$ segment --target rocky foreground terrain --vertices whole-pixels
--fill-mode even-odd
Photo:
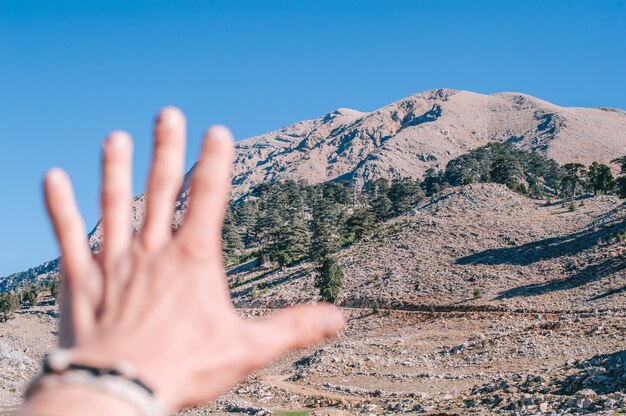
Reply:
[[[532,200],[516,194],[501,185],[483,184],[449,189],[421,203],[410,214],[383,224],[375,236],[338,253],[346,277],[341,304],[349,323],[345,332],[332,341],[286,356],[266,370],[258,372],[207,407],[180,412],[185,415],[222,414],[290,415],[407,414],[453,415],[478,414],[534,415],[539,414],[615,414],[626,411],[626,272],[626,245],[622,242],[626,226],[622,201],[605,195],[578,199],[574,212],[555,202]],[[6,411],[19,402],[20,392],[45,350],[54,347],[57,317],[54,306],[42,306],[21,312],[13,319],[0,325],[0,402]],[[241,314],[253,320],[271,313],[274,308],[317,299],[310,264],[303,262],[287,269],[265,270],[250,262],[228,273],[234,301]]]

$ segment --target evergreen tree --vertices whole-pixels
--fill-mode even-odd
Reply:
[[[434,194],[439,192],[445,188],[444,178],[443,177],[444,175],[442,171],[437,172],[433,167],[427,169],[425,173],[423,183],[422,181],[421,186],[427,196],[430,196]]]
[[[242,241],[245,247],[249,247],[256,242],[256,225],[258,214],[258,202],[254,200],[247,200],[244,201],[234,208],[235,212],[236,222],[240,229],[240,234],[242,238]]]
[[[612,192],[615,187],[615,181],[613,175],[609,166],[595,162],[593,162],[588,171],[589,185],[591,191],[595,194],[607,194]]]
[[[584,184],[585,185],[583,177],[586,173],[586,169],[584,165],[579,163],[570,163],[563,166],[565,174],[562,179],[562,188],[563,194],[567,197],[574,197],[581,191],[585,188]]]
[[[0,295],[0,316],[2,319],[2,321],[6,321],[10,318],[11,314],[19,308],[20,302],[18,297],[15,293],[11,292],[2,292]]]
[[[319,260],[318,271],[318,275],[315,284],[323,301],[331,303],[336,303],[339,299],[340,294],[343,284],[344,275],[337,261],[334,257],[326,257]]]
[[[222,229],[222,244],[223,252],[227,259],[231,259],[241,254],[244,248],[243,240],[241,234],[239,226],[236,223],[232,210],[228,210],[225,216]]]
[[[357,241],[361,240],[372,232],[376,218],[371,210],[360,207],[362,208],[356,208],[350,217],[346,220],[346,232],[348,240]]]
[[[520,190],[524,176],[523,168],[518,158],[509,153],[505,153],[493,161],[490,172],[490,176],[491,180],[497,183],[505,184],[509,188],[513,190]]]
[[[311,257],[315,259],[320,259],[338,251],[341,245],[341,231],[344,227],[344,221],[341,206],[334,201],[334,198],[326,199],[322,196],[317,197],[312,204],[312,210],[313,218],[311,224],[312,228]]]
[[[385,221],[393,216],[393,205],[388,195],[389,189],[389,181],[384,178],[380,178],[366,183],[364,189],[368,198],[369,204],[378,221]]]
[[[401,215],[409,211],[408,210],[413,206],[419,202],[423,198],[423,194],[419,182],[414,180],[411,178],[404,178],[400,179],[394,179],[387,193],[387,195],[391,203],[391,211],[394,216]]]
[[[372,210],[378,221],[384,221],[393,217],[393,205],[389,197],[385,193],[381,193],[373,199],[370,203]]]
[[[22,301],[25,305],[26,306],[30,308],[36,306],[38,294],[39,291],[37,286],[33,285],[30,287],[22,290],[22,296],[21,294]]]
[[[60,291],[60,287],[58,278],[54,278],[50,283],[48,287],[49,294],[56,300],[58,300],[59,295]]]
[[[539,154],[525,151],[507,143],[493,143],[473,150],[448,162],[440,180],[434,181],[432,170],[425,180],[424,187],[437,183],[448,184],[455,186],[478,182],[495,182],[504,183],[515,191],[524,193],[528,192],[534,197],[542,197],[546,194],[555,195],[560,192],[562,179],[564,174],[563,170],[554,160],[546,158]],[[528,190],[524,184],[528,184]],[[427,190],[427,195],[431,192]]]
[[[313,225],[313,230],[311,246],[311,257],[314,259],[318,259],[326,257],[338,251],[340,247],[340,237],[338,228],[332,224],[319,218],[315,218]]]
[[[546,185],[545,180],[542,176],[530,174],[531,175],[527,175],[527,181],[529,186],[528,191],[530,196],[537,199],[542,198],[546,195]]]
[[[279,229],[278,235],[274,243],[273,249],[270,256],[271,260],[275,260],[280,266],[284,266],[299,260],[309,254],[311,243],[311,238],[309,230],[302,217],[298,215],[289,220],[285,226]]]
[[[285,223],[283,219],[276,210],[270,210],[260,215],[255,225],[255,233],[258,237],[260,248],[259,252],[261,265],[267,263],[276,259],[278,254],[282,248],[281,242],[282,236],[281,230]]]
[[[620,167],[620,176],[616,179],[618,195],[622,198],[626,198],[626,156],[622,156],[622,157],[612,160],[611,163],[618,164]]]

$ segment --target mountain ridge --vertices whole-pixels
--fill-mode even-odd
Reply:
[[[371,179],[401,177],[421,178],[428,169],[443,169],[448,161],[478,147],[494,142],[508,142],[527,150],[541,153],[561,163],[578,162],[587,165],[594,161],[605,163],[626,153],[626,112],[621,109],[562,107],[523,93],[503,92],[488,95],[453,89],[434,89],[410,95],[371,112],[340,108],[313,119],[300,121],[270,132],[236,142],[236,158],[233,170],[233,197],[242,196],[261,183],[293,179],[306,181],[312,184],[343,179],[351,180],[360,185]],[[5,289],[15,281],[48,276],[58,272],[58,261],[53,260],[36,267],[0,279],[0,289]],[[180,199],[174,215],[174,226],[181,223],[189,190],[189,179],[194,167],[186,173]],[[140,228],[143,214],[144,195],[134,198],[133,227],[135,231]],[[102,234],[98,223],[90,234],[92,248],[97,249]]]
[[[589,164],[593,161],[606,163],[626,152],[626,112],[620,109],[564,107],[521,93],[503,92],[487,95],[462,90],[439,89],[413,94],[371,112],[341,108],[314,119],[301,121],[271,132],[245,139],[236,143],[237,154],[233,177],[233,190],[236,195],[242,194],[260,183],[277,180],[302,179],[315,183],[344,178],[362,182],[382,176],[389,178],[399,176],[421,177],[428,168],[442,169],[449,160],[474,148],[496,141],[508,141],[528,150],[540,152],[560,163],[575,162]]]

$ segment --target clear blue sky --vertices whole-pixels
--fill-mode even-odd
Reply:
[[[415,92],[443,87],[483,92],[520,91],[566,106],[608,106],[626,108],[626,1],[368,1],[364,0],[310,1],[195,1],[191,0],[51,1],[0,0],[0,172],[2,196],[0,207],[0,276],[21,270],[57,256],[57,249],[44,213],[39,182],[46,169],[57,164],[70,172],[89,229],[98,220],[99,148],[102,139],[111,129],[126,129],[136,138],[135,191],[141,193],[150,154],[150,123],[157,108],[172,104],[180,107],[188,114],[190,133],[188,165],[192,164],[202,130],[213,122],[227,123],[240,139],[265,132],[299,120],[316,117],[341,106],[370,111]]]

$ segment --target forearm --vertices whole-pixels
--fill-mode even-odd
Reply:
[[[84,387],[69,385],[65,385],[52,388],[43,389],[33,394],[26,403],[19,415],[24,416],[107,416],[113,415],[120,416],[138,416],[137,410],[122,399]]]

